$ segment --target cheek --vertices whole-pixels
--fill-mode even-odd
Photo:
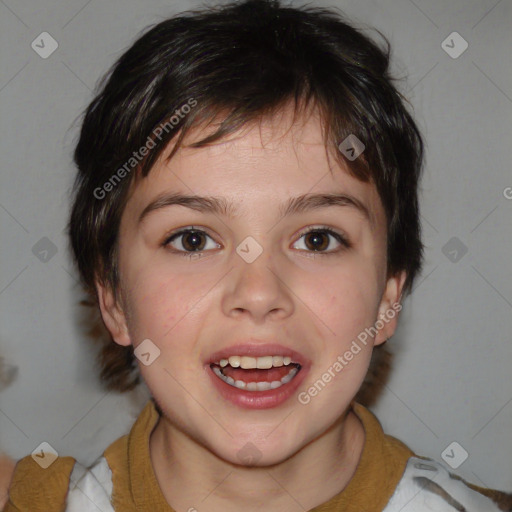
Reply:
[[[335,336],[338,344],[357,334],[374,321],[377,313],[379,300],[378,277],[374,267],[363,262],[361,258],[353,258],[353,263],[334,268],[322,275],[309,275],[302,283],[303,291],[299,296],[309,297],[307,303],[327,328],[330,337]]]
[[[162,272],[154,265],[151,270],[137,273],[137,278],[133,283],[129,301],[131,313],[128,326],[135,346],[139,340],[148,338],[154,341],[157,345],[164,343],[166,339],[175,337],[181,325],[187,325],[187,320],[199,298],[205,294],[208,288],[206,284],[200,282],[191,275],[179,275],[168,272]]]
[[[375,274],[371,267],[366,267],[357,272],[358,265],[343,270],[339,270],[328,279],[317,280],[315,286],[315,298],[310,308],[319,314],[321,331],[316,343],[320,340],[317,351],[318,357],[313,365],[311,375],[306,386],[300,390],[299,402],[308,406],[312,417],[321,418],[317,420],[319,429],[326,422],[334,421],[347,406],[349,402],[356,394],[363,382],[370,362],[373,343],[364,330],[374,324],[378,308],[378,296],[379,292]],[[362,334],[364,338],[357,338]]]

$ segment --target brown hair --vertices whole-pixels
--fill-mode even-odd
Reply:
[[[223,116],[217,132],[192,145],[198,147],[221,139],[247,124],[277,112],[292,100],[296,113],[314,104],[321,114],[325,144],[354,176],[363,181],[374,183],[384,206],[387,219],[389,276],[405,269],[407,276],[404,291],[408,292],[421,266],[422,254],[417,192],[423,159],[423,142],[420,134],[389,74],[390,44],[381,33],[386,46],[383,50],[361,31],[353,27],[336,11],[323,8],[282,6],[278,0],[245,0],[197,11],[188,11],[159,23],[137,40],[119,59],[101,81],[97,95],[86,110],[74,156],[78,171],[69,228],[71,246],[82,282],[93,303],[97,302],[95,281],[110,287],[117,296],[119,281],[117,262],[118,230],[130,187],[134,182],[147,176],[156,160],[172,139],[177,138],[169,158],[173,157],[189,130]],[[118,346],[106,335],[100,356],[101,376],[109,388],[124,391],[132,388],[139,382],[132,347]],[[351,133],[365,144],[364,154],[352,161],[336,148]],[[139,158],[138,149],[151,146],[151,150]]]

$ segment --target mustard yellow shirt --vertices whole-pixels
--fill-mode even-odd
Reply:
[[[416,455],[404,444],[393,437],[385,434],[377,418],[364,406],[354,403],[352,409],[362,423],[365,431],[365,441],[361,457],[353,477],[343,491],[328,501],[313,508],[310,512],[378,512],[385,508],[403,475],[408,459]],[[112,504],[115,510],[125,512],[148,511],[174,512],[163,496],[150,462],[149,437],[159,418],[154,402],[150,400],[142,411],[128,434],[123,436],[109,446],[103,454],[112,472]],[[17,463],[9,491],[9,499],[4,512],[65,512],[70,476],[76,460],[71,457],[58,457],[48,469],[43,469],[28,455]],[[510,499],[510,495],[465,484],[496,501]],[[503,510],[511,510],[512,502],[500,502]]]

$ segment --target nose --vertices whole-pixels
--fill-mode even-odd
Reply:
[[[262,254],[255,260],[249,263],[237,254],[234,254],[234,267],[228,277],[228,283],[225,289],[222,304],[224,314],[233,318],[245,316],[252,317],[253,322],[260,324],[269,319],[278,320],[286,318],[293,313],[294,308],[293,295],[282,269],[281,273],[275,266],[269,250],[264,250]]]

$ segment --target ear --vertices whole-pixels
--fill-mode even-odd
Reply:
[[[397,327],[399,312],[402,308],[401,301],[402,290],[406,279],[406,272],[402,271],[388,278],[378,311],[378,317],[376,321],[380,327],[383,323],[383,327],[379,329],[374,341],[374,346],[382,344],[393,335]]]
[[[126,322],[126,317],[122,308],[110,287],[108,287],[97,282],[96,286],[98,297],[99,306],[103,320],[114,341],[120,345],[127,346],[131,344],[131,339],[130,339]]]

